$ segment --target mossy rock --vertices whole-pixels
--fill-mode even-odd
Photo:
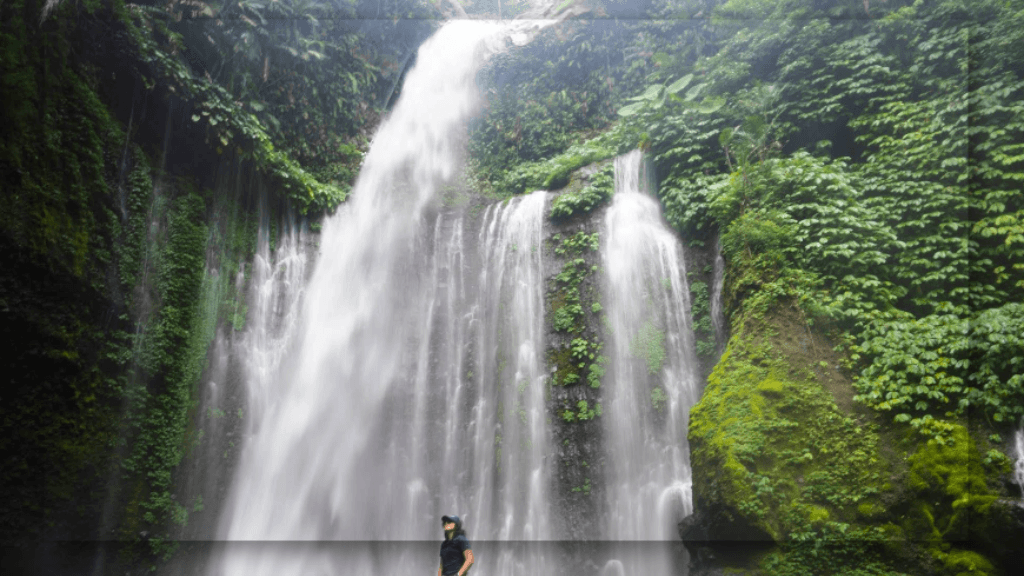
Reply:
[[[851,383],[846,375],[821,370],[837,363],[827,338],[800,322],[799,311],[783,302],[764,315],[748,314],[738,317],[727,349],[710,376],[703,397],[692,410],[689,429],[695,514],[681,524],[681,535],[694,551],[712,549],[721,564],[773,574],[819,573],[817,569],[854,574],[919,573],[951,574],[1001,574],[1000,566],[1016,565],[1020,559],[1011,553],[1024,530],[1024,512],[1001,496],[999,465],[984,460],[978,438],[963,424],[954,424],[949,442],[928,441],[908,428],[880,418],[859,405],[847,404]],[[730,560],[728,548],[738,541],[761,541],[762,553]]]
[[[875,540],[884,541],[882,533],[863,521],[864,512],[881,508],[878,497],[888,463],[880,452],[878,431],[837,406],[835,389],[850,383],[834,374],[820,375],[820,366],[834,364],[832,348],[821,335],[810,333],[794,308],[781,306],[761,319],[749,315],[737,321],[729,345],[710,377],[702,399],[691,411],[689,435],[693,473],[694,504],[704,529],[694,529],[692,519],[683,537],[692,541],[702,532],[709,544],[726,541],[759,541],[783,551],[799,547],[803,541],[827,541],[831,534],[850,532],[866,563],[874,562]],[[762,564],[778,557],[767,554],[756,561]]]

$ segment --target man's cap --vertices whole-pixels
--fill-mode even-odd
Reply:
[[[442,524],[446,524],[450,522],[454,522],[457,526],[461,524],[459,517],[454,515],[447,515],[442,517]]]

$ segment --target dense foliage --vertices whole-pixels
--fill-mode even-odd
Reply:
[[[140,255],[127,246],[138,231],[122,218],[132,202],[121,193],[134,186],[136,173],[126,174],[137,153],[125,148],[125,134],[97,95],[93,69],[76,56],[75,49],[89,35],[71,19],[54,19],[38,25],[38,5],[18,0],[0,5],[0,176],[0,256],[0,334],[4,338],[7,374],[0,400],[0,450],[4,455],[0,484],[4,497],[0,513],[0,540],[7,542],[45,538],[89,537],[99,510],[96,494],[102,491],[118,432],[117,417],[124,380],[118,369],[130,346],[124,337],[123,301],[135,278]],[[68,5],[62,13],[74,15],[79,9]]]
[[[411,0],[389,3],[382,15],[381,4],[355,0],[201,1],[130,4],[130,18],[124,18],[143,59],[139,72],[145,79],[189,101],[193,107],[191,118],[197,125],[197,136],[219,154],[233,152],[275,178],[285,195],[303,210],[328,211],[345,199],[382,110],[395,95],[399,81],[418,44],[431,31],[431,21],[440,15],[430,3]]]
[[[1003,2],[953,2],[823,3],[798,1],[779,3],[730,1],[717,8],[713,21],[727,31],[715,55],[678,69],[673,76],[699,78],[706,98],[725,96],[726,105],[709,114],[693,106],[629,108],[623,114],[637,145],[650,146],[658,161],[667,218],[692,236],[710,238],[718,231],[729,266],[726,292],[735,327],[794,303],[807,326],[836,327],[848,343],[858,400],[923,434],[903,445],[912,456],[911,488],[929,504],[874,519],[907,518],[900,527],[907,538],[926,538],[927,555],[916,560],[943,573],[994,573],[998,568],[975,551],[948,549],[949,543],[964,538],[985,541],[999,482],[1006,458],[992,449],[981,464],[986,442],[969,437],[966,428],[1003,431],[1021,419],[1024,387],[1018,373],[1024,357],[1019,304],[1024,298],[1021,226],[1024,124],[1022,71],[1014,64],[1022,34],[1007,27],[1024,15],[1020,8]],[[850,525],[841,536],[824,521],[806,534],[776,510],[763,518],[786,523],[788,543],[761,565],[772,574],[816,573],[830,563],[853,569],[885,540],[905,537]],[[792,475],[761,461],[744,467],[780,483]],[[715,425],[719,433],[752,434],[764,418],[740,425]],[[732,499],[758,506],[742,513],[749,519],[768,506],[758,494]],[[968,529],[958,515],[969,510],[979,522]],[[884,566],[859,566],[857,574],[884,571]],[[668,88],[659,80],[637,94]]]
[[[942,439],[944,426],[933,421],[960,417],[974,407],[996,424],[1016,421],[1024,398],[1024,388],[1011,374],[1024,356],[1015,337],[1017,309],[1005,305],[1024,299],[1024,194],[1020,191],[1024,172],[1024,78],[1014,64],[1023,12],[999,1],[951,2],[826,3],[795,1],[782,3],[729,1],[715,8],[711,20],[688,29],[709,56],[652,55],[645,79],[617,113],[623,120],[597,141],[614,150],[627,145],[650,148],[658,163],[661,196],[668,220],[697,241],[721,232],[723,249],[731,264],[729,299],[734,311],[751,295],[748,305],[766,308],[772,299],[790,296],[802,302],[808,318],[836,322],[858,342],[853,355],[864,370],[857,382],[861,400]]]
[[[1022,417],[1024,386],[1019,374],[1024,355],[1020,303],[1024,298],[1024,75],[1019,65],[1024,38],[1024,12],[1018,3],[993,0],[913,2],[727,0],[720,2],[659,2],[643,7],[644,15],[673,15],[671,20],[579,25],[560,31],[563,50],[545,53],[545,40],[496,64],[483,77],[495,90],[494,102],[472,135],[471,146],[481,178],[504,194],[565,186],[564,172],[637,146],[650,151],[658,164],[659,192],[667,219],[698,247],[719,236],[728,267],[724,297],[736,331],[792,307],[803,331],[828,330],[843,355],[829,361],[849,369],[857,401],[885,415],[885,430],[913,430],[920,434],[897,438],[910,458],[913,497],[932,498],[930,508],[905,509],[907,494],[882,481],[860,484],[883,492],[845,501],[833,491],[860,482],[853,473],[814,493],[807,485],[779,486],[792,475],[779,465],[758,460],[773,440],[751,443],[751,461],[734,469],[746,517],[781,523],[763,529],[786,546],[762,560],[761,569],[780,574],[818,573],[839,565],[850,575],[924,569],[948,573],[990,573],[999,569],[974,550],[948,548],[960,536],[958,511],[970,510],[982,524],[990,521],[997,482],[964,482],[957,467],[979,478],[996,478],[1006,460],[991,443]],[[721,413],[705,418],[708,430],[691,429],[691,436],[738,433],[736,438],[715,437],[725,458],[767,422],[784,421],[786,411],[821,411],[821,422],[802,413],[800,426],[836,424],[826,437],[851,441],[864,428],[830,415],[828,398],[815,398],[797,375],[774,376],[762,368],[769,357],[787,363],[767,348],[764,358],[740,358],[764,342],[734,356],[761,372],[762,391],[724,372],[718,377],[750,395],[746,416]],[[826,466],[834,471],[872,468],[880,459],[876,447],[862,446]],[[898,566],[875,560],[899,556],[886,542],[921,538],[925,552]],[[893,528],[884,524],[901,514],[910,520]],[[803,454],[793,454],[792,466],[806,466]],[[779,416],[764,416],[766,400]]]
[[[686,19],[698,11],[689,5],[697,2],[637,3],[608,1],[598,3],[588,19],[571,20],[545,30],[527,46],[496,56],[480,74],[479,82],[486,88],[487,107],[481,118],[470,127],[470,151],[480,179],[503,193],[520,193],[529,189],[554,189],[565,185],[569,171],[626,151],[633,144],[619,136],[592,139],[618,117],[616,111],[644,77],[662,78],[660,70],[671,63],[692,61],[702,45],[695,32],[702,23]]]

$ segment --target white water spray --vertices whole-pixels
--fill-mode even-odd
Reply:
[[[441,514],[456,513],[465,519],[480,562],[474,571],[493,575],[590,574],[604,567],[615,572],[678,573],[667,556],[631,548],[592,563],[593,551],[560,545],[551,513],[549,416],[545,396],[542,253],[545,193],[539,192],[490,206],[482,213],[436,213],[435,195],[460,169],[465,126],[476,106],[475,73],[487,56],[549,24],[457,22],[446,25],[421,48],[416,68],[410,72],[398,104],[375,137],[350,202],[325,223],[315,270],[309,277],[303,252],[265,256],[254,272],[255,292],[247,335],[247,435],[219,535],[232,544],[213,553],[209,574],[229,576],[309,574],[414,574],[435,569]],[[692,348],[685,271],[674,237],[633,206],[636,194],[624,190],[634,160],[620,160],[620,192],[609,214],[609,252],[605,259],[613,287],[611,319],[625,340],[616,344],[617,387],[607,408],[613,477],[609,481],[609,525],[601,534],[608,540],[672,540],[675,521],[689,510],[689,476],[685,444],[686,412],[693,401]],[[644,352],[653,337],[663,351],[653,375]],[[644,225],[629,222],[642,213]]]
[[[713,331],[716,344],[716,353],[719,357],[724,351],[728,340],[728,336],[722,301],[722,295],[724,283],[725,261],[722,253],[721,238],[720,233],[716,240],[715,257],[713,268],[713,278],[710,297],[710,312]]]
[[[608,513],[603,537],[612,540],[676,540],[676,523],[691,512],[690,471],[686,441],[688,411],[698,398],[698,383],[685,263],[679,241],[663,222],[657,200],[649,194],[642,153],[636,151],[615,159],[616,191],[606,217],[606,246],[603,263],[608,275],[607,306],[611,330],[612,379],[606,392],[605,427],[609,470],[607,475]],[[651,555],[632,559],[625,573],[672,574],[668,556]]]
[[[374,139],[350,201],[325,223],[317,265],[302,295],[297,322],[269,331],[258,321],[250,326],[246,344],[252,351],[247,376],[250,427],[220,532],[227,541],[260,541],[260,546],[238,546],[215,557],[210,573],[232,576],[338,573],[416,573],[437,554],[411,553],[414,541],[440,540],[440,515],[455,512],[467,520],[471,538],[507,541],[552,539],[544,455],[549,450],[544,402],[542,236],[545,194],[538,193],[490,207],[482,217],[457,214],[430,215],[435,192],[454,177],[461,163],[465,124],[476,108],[475,73],[488,55],[504,48],[509,32],[538,29],[536,23],[505,28],[494,23],[456,22],[448,24],[422,46],[417,65],[410,73],[401,99]],[[304,259],[278,272],[258,257],[255,318],[282,318],[269,309],[299,300],[278,294],[304,267]],[[497,550],[483,556],[480,571],[495,574],[532,573],[538,564]],[[372,545],[296,550],[271,543],[296,541],[409,542],[411,546],[394,550]]]
[[[1015,433],[1015,451],[1016,459],[1014,469],[1014,478],[1022,493],[1022,498],[1024,498],[1024,421],[1023,419],[1021,425]]]

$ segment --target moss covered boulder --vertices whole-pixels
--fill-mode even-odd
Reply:
[[[885,422],[852,401],[852,384],[841,367],[844,361],[827,336],[812,330],[797,307],[782,301],[763,314],[747,312],[737,319],[729,346],[711,375],[702,400],[692,409],[689,432],[695,514],[682,521],[679,532],[693,554],[696,573],[719,573],[722,568],[756,574],[999,574],[1005,559],[1006,535],[1020,529],[1012,508],[1002,503],[997,485],[1003,463],[982,456],[979,441],[966,426],[958,424],[951,443],[925,442],[908,430]]]

